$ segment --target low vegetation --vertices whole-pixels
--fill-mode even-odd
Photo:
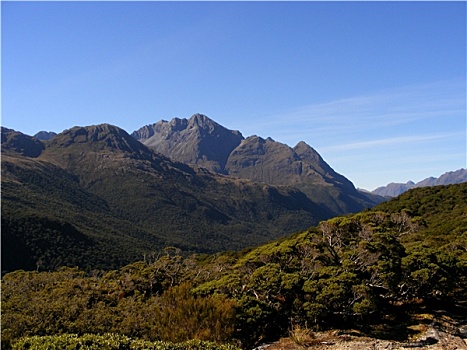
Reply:
[[[181,343],[192,340],[250,348],[257,344],[291,334],[301,342],[308,342],[312,337],[312,330],[341,329],[357,329],[360,333],[382,338],[404,340],[410,336],[415,314],[431,314],[439,304],[448,312],[465,314],[464,300],[467,290],[467,184],[413,190],[376,208],[353,215],[334,218],[304,232],[238,253],[182,256],[177,248],[168,248],[143,260],[112,271],[84,271],[77,268],[63,268],[48,272],[26,271],[20,270],[6,274],[2,280],[2,346],[20,349],[29,344],[42,344],[70,339],[70,343],[86,340],[90,344],[116,339],[117,349],[139,349],[138,344],[154,344],[143,348],[178,349],[175,345],[153,345],[157,342]]]
[[[32,350],[53,349],[78,349],[89,350],[93,349],[108,350],[240,350],[233,345],[220,345],[210,342],[193,340],[179,343],[163,342],[153,342],[142,340],[135,340],[125,336],[118,334],[107,333],[102,335],[86,334],[79,336],[75,334],[66,334],[50,336],[36,336],[23,338],[14,344],[13,349],[28,349]]]

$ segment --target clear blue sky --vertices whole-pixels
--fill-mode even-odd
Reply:
[[[60,132],[73,126],[111,123],[131,132],[145,125],[175,117],[188,118],[195,113],[202,113],[229,129],[240,130],[245,137],[253,134],[274,139],[292,146],[302,140],[314,147],[335,170],[347,177],[358,187],[370,190],[390,182],[420,181],[425,178],[466,167],[466,2],[17,2],[1,1],[1,45],[2,125],[32,135],[41,130]]]

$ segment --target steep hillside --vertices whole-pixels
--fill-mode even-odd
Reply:
[[[373,209],[324,221],[317,226],[245,251],[202,255],[181,256],[176,249],[168,248],[161,255],[146,256],[143,260],[109,272],[87,274],[75,268],[45,273],[18,271],[5,275],[2,281],[2,341],[16,343],[22,336],[93,333],[115,342],[123,335],[150,341],[158,340],[179,342],[194,339],[237,344],[244,349],[251,349],[290,336],[288,341],[277,342],[271,349],[401,349],[412,348],[435,349],[464,349],[466,336],[467,250],[467,183],[456,185],[415,189]],[[77,335],[20,340],[22,344],[34,342],[56,344],[62,349],[67,339],[75,346]],[[145,348],[154,348],[145,342]],[[107,333],[119,333],[119,337]]]
[[[310,200],[318,204],[335,215],[352,212],[357,212],[382,201],[384,199],[357,191],[350,181],[333,170],[312,147],[303,142],[299,143],[293,148],[269,138],[265,139],[257,136],[252,136],[245,138],[237,131],[232,131],[225,128],[203,115],[195,114],[189,120],[176,118],[169,122],[161,121],[155,124],[143,127],[132,134],[135,138],[149,147],[177,161],[201,166],[215,172],[270,185],[280,185],[293,186],[306,194]]]
[[[2,239],[2,271],[9,271],[17,269],[54,269],[63,265],[93,268],[115,268],[140,258],[142,253],[160,246],[162,242],[130,221],[122,219],[109,206],[106,201],[80,186],[78,177],[58,166],[46,161],[2,154],[2,205],[1,209],[2,219],[1,223]]]
[[[1,145],[3,154],[7,153],[16,153],[24,156],[31,157],[38,157],[44,149],[44,145],[39,140],[23,134],[14,130],[1,127]]]
[[[108,267],[135,260],[137,256],[172,245],[186,251],[210,252],[242,248],[262,243],[286,233],[301,230],[333,215],[309,200],[303,193],[293,188],[281,186],[277,187],[213,174],[202,169],[196,170],[184,164],[174,162],[152,151],[119,128],[106,124],[88,127],[76,127],[65,131],[44,144],[38,143],[44,150],[35,158],[25,157],[21,147],[18,153],[7,135],[3,139],[9,151],[2,156],[2,238],[6,237],[2,245],[3,270],[37,267],[52,268],[60,264],[93,267]],[[34,138],[14,134],[16,139],[24,139],[26,143],[37,144]],[[17,258],[7,253],[12,249],[21,253]],[[71,253],[74,244],[84,247]],[[25,253],[32,259],[20,260]],[[46,244],[52,234],[51,240],[50,247]]]
[[[467,183],[456,185],[414,189],[393,200],[357,214],[338,217],[320,223],[316,228],[268,243],[250,251],[236,260],[222,278],[217,278],[200,285],[196,290],[199,294],[223,293],[236,300],[240,305],[243,332],[259,339],[277,340],[278,335],[294,335],[293,330],[299,330],[295,335],[313,344],[313,333],[305,326],[316,329],[358,329],[358,334],[404,342],[399,347],[422,347],[426,338],[419,340],[430,327],[459,336],[465,323],[467,279]],[[434,338],[431,344],[437,343],[440,338]]]

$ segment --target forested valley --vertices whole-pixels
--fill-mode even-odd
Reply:
[[[392,200],[356,214],[346,215],[323,221],[311,228],[260,246],[237,251],[209,254],[185,254],[172,246],[146,255],[139,261],[114,270],[82,270],[78,268],[62,267],[52,271],[31,271],[17,270],[2,277],[2,348],[25,349],[60,348],[87,349],[251,349],[263,343],[294,335],[297,330],[307,330],[308,334],[329,329],[354,331],[374,338],[407,341],[415,337],[420,327],[442,321],[457,326],[465,322],[467,285],[467,184],[441,186],[413,189]]]

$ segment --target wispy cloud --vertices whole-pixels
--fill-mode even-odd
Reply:
[[[402,130],[417,123],[421,126],[441,120],[449,122],[448,118],[465,118],[466,99],[465,94],[465,79],[455,79],[421,85],[417,85],[382,91],[372,94],[361,96],[357,96],[321,103],[304,106],[260,119],[249,127],[283,137],[286,141],[300,137],[304,139],[312,137],[329,140],[326,144],[333,143],[344,135],[353,132],[371,132],[390,128]]]
[[[261,130],[265,136],[270,136],[279,141],[292,145],[302,140],[314,147],[336,170],[355,182],[358,187],[373,188],[392,181],[405,182],[411,179],[416,180],[466,166],[466,93],[465,78],[449,80],[382,91],[362,96],[357,96],[305,106],[262,118],[249,125],[252,130]]]
[[[397,145],[401,145],[415,143],[420,144],[418,143],[424,142],[442,139],[458,137],[465,136],[465,132],[459,132],[455,133],[442,134],[424,135],[420,135],[397,137],[381,139],[359,142],[343,144],[333,146],[325,147],[320,150],[324,151],[329,152],[348,150],[352,150],[368,148],[372,148],[380,146]]]

